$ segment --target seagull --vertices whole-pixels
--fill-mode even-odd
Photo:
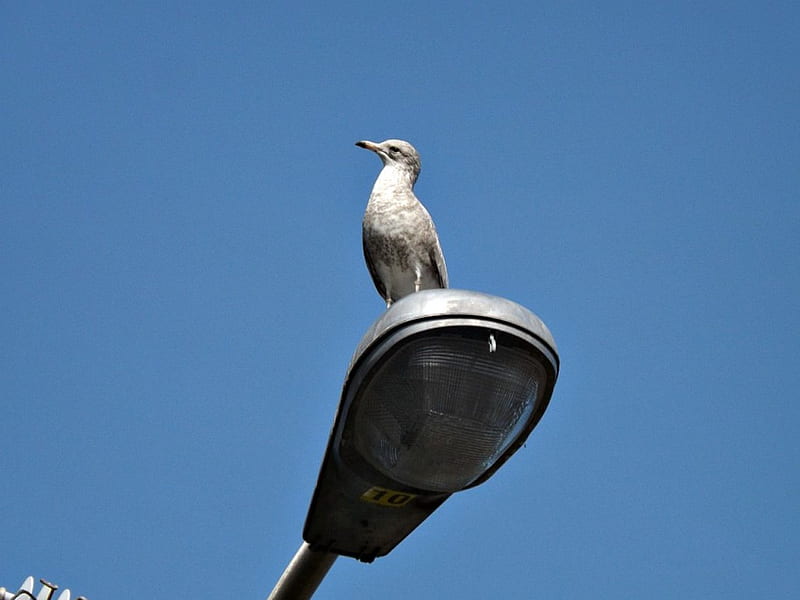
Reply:
[[[377,290],[389,308],[393,302],[407,295],[425,289],[448,288],[448,277],[444,258],[432,217],[413,193],[413,187],[419,175],[421,166],[419,155],[411,144],[402,140],[390,139],[382,142],[358,141],[355,145],[376,152],[384,165],[373,186],[362,222],[362,237],[365,260]]]

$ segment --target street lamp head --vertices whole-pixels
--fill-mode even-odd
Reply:
[[[454,492],[482,483],[491,476],[523,443],[546,410],[557,377],[558,357],[554,340],[544,324],[532,312],[508,300],[475,292],[438,288],[412,294],[395,303],[364,335],[349,366],[336,419],[304,530],[304,538],[314,547],[368,561],[387,553]]]

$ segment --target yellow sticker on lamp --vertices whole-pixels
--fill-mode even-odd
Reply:
[[[417,496],[406,492],[402,492],[380,487],[372,487],[361,495],[360,499],[364,501],[378,504],[383,506],[396,507],[400,507],[404,506]]]

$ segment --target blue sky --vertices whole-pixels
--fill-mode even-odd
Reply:
[[[421,151],[423,170],[416,191],[436,219],[453,287],[489,292],[526,305],[547,323],[558,344],[563,367],[549,409],[526,445],[486,484],[454,496],[388,556],[368,565],[344,557],[336,562],[314,598],[790,598],[800,586],[799,368],[800,224],[800,9],[790,2],[294,3],[190,3],[7,2],[0,10],[0,106],[0,423],[2,427],[0,523],[3,539],[0,586],[14,587],[31,573],[94,599],[150,596],[265,598],[296,549],[350,356],[367,327],[384,311],[361,256],[360,221],[380,161],[352,144],[359,139],[407,138]]]

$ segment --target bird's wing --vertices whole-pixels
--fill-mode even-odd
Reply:
[[[379,294],[384,300],[388,300],[385,287],[379,276],[373,260],[368,249],[366,238],[366,236],[362,236],[362,244],[363,252],[366,264],[375,286]]]
[[[437,237],[435,246],[430,251],[430,256],[431,264],[434,270],[434,275],[438,281],[441,288],[448,288],[448,276],[445,261],[441,247]]]

